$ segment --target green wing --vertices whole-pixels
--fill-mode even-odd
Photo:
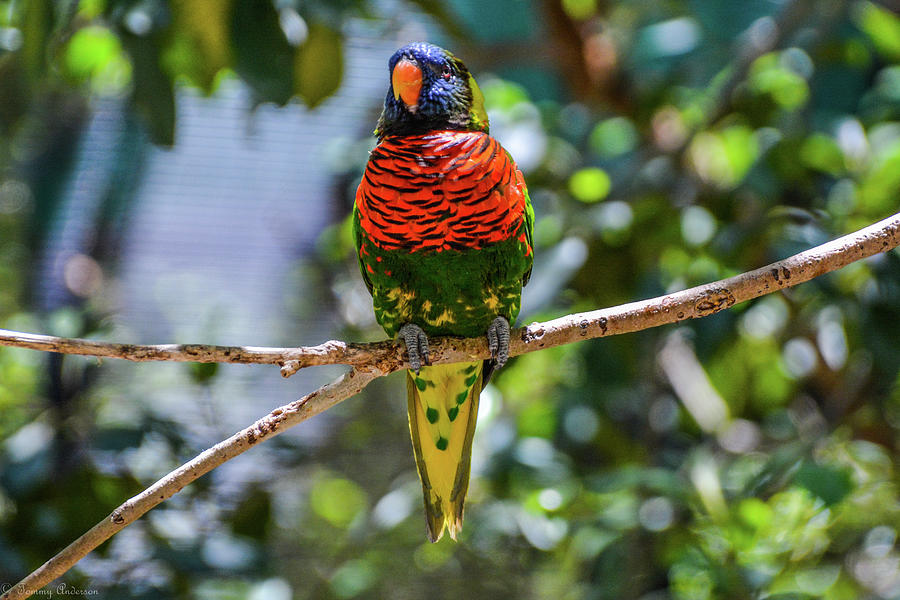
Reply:
[[[363,256],[360,250],[365,240],[365,235],[362,228],[358,211],[355,202],[352,213],[353,222],[352,226],[355,245],[357,252],[357,262],[364,282],[370,294],[373,292],[373,285],[368,275],[366,263],[363,260]]]
[[[523,190],[525,199],[525,209],[524,213],[525,225],[525,232],[528,245],[532,248],[532,252],[529,258],[529,265],[526,271],[523,275],[522,282],[523,287],[529,282],[533,266],[533,234],[535,215],[527,188],[523,186]]]

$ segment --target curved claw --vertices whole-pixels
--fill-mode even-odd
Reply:
[[[412,370],[418,375],[420,370],[423,365],[430,365],[429,350],[427,337],[424,331],[417,325],[409,323],[400,328],[399,335],[405,343],[407,350],[409,363]]]
[[[496,317],[489,327],[487,333],[489,348],[492,358],[497,368],[503,367],[509,358],[510,338],[510,326],[508,321],[503,317]]]

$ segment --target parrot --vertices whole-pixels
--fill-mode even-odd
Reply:
[[[353,232],[360,272],[371,295],[376,320],[389,337],[399,337],[406,346],[409,368],[406,373],[408,422],[418,474],[422,483],[427,537],[434,543],[447,531],[454,541],[462,529],[464,503],[469,483],[472,447],[480,394],[494,370],[503,366],[509,358],[510,328],[520,310],[522,289],[532,272],[534,214],[524,178],[511,156],[491,135],[482,92],[463,62],[445,49],[422,41],[401,47],[388,61],[390,84],[374,134],[377,139],[356,192],[352,216]],[[487,335],[491,359],[477,362],[430,365],[428,336],[473,337]]]

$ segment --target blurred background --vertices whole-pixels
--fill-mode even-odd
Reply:
[[[524,170],[536,211],[536,270],[526,291],[521,323],[642,299],[753,269],[884,218],[900,205],[900,20],[894,0],[758,0],[753,2],[601,0],[0,0],[0,328],[125,342],[284,345],[382,338],[353,257],[348,217],[388,82],[387,60],[396,48],[415,39],[444,44],[467,62],[484,90],[493,131]],[[79,563],[64,582],[104,598],[253,599],[360,598],[827,599],[900,598],[900,447],[900,254],[894,251],[696,322],[545,350],[512,360],[483,393],[463,540],[428,544],[407,426],[402,375],[376,381],[363,394],[229,462],[154,510]],[[14,583],[155,479],[274,408],[337,376],[341,368],[317,368],[283,381],[276,367],[116,362],[0,348],[0,583]]]

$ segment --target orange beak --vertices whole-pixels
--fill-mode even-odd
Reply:
[[[422,70],[413,62],[405,57],[396,63],[392,73],[392,86],[395,99],[401,99],[406,105],[411,112],[415,112],[422,83]]]

